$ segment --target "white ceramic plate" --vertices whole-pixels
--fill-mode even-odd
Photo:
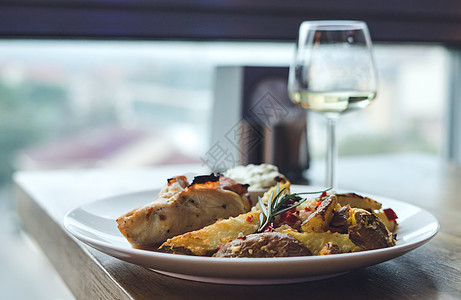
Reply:
[[[64,220],[64,227],[79,240],[107,254],[125,261],[146,267],[160,273],[184,279],[207,282],[233,284],[258,284],[291,283],[315,280],[339,275],[360,268],[377,264],[394,258],[404,254],[424,244],[436,234],[439,228],[439,224],[436,218],[428,212],[411,204],[386,198],[367,195],[383,204],[383,208],[391,207],[397,214],[399,225],[397,233],[397,243],[396,247],[354,253],[324,256],[316,256],[277,258],[218,258],[177,255],[136,249],[132,248],[125,238],[119,233],[115,219],[124,213],[152,201],[159,190],[148,191],[121,195],[92,202],[75,209],[67,214]],[[313,189],[306,186],[292,186],[292,191],[299,192]]]

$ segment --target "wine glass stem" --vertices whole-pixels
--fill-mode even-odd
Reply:
[[[327,140],[328,146],[327,159],[326,186],[332,189],[332,192],[335,192],[337,188],[337,176],[336,169],[337,167],[338,153],[336,141],[336,126],[337,118],[329,117],[328,119]]]

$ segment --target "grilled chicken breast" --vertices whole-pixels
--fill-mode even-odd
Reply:
[[[219,219],[238,215],[249,211],[250,205],[246,197],[247,191],[247,185],[238,184],[233,180],[220,176],[211,175],[207,176],[197,176],[190,185],[184,176],[170,178],[153,202],[120,216],[117,220],[119,230],[135,248],[154,249],[168,238],[202,228],[213,223]]]

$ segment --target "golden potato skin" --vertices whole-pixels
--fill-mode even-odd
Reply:
[[[343,234],[335,232],[299,232],[288,227],[279,227],[274,231],[285,233],[292,236],[300,241],[311,251],[312,255],[320,255],[323,248],[325,244],[330,242],[335,245],[337,245],[341,252],[344,253],[356,252],[361,251],[361,248],[353,243],[350,239],[348,234]]]
[[[374,212],[374,213],[386,226],[389,230],[390,232],[394,232],[396,231],[398,227],[398,223],[394,220],[393,221],[389,221],[386,215],[383,211],[378,211],[380,212]]]
[[[162,251],[177,254],[189,254],[201,256],[210,255],[221,245],[242,236],[248,235],[256,232],[259,226],[259,211],[253,211],[248,213],[226,219],[219,220],[213,224],[198,230],[179,235],[169,239],[160,246],[159,250]]]
[[[316,211],[309,216],[302,224],[301,227],[303,232],[324,232],[328,230],[329,226],[334,214],[334,209],[337,203],[337,198],[334,194],[326,198],[319,206]]]
[[[353,225],[349,227],[348,231],[350,240],[356,245],[360,247],[363,250],[371,250],[395,246],[396,242],[392,234],[381,220],[377,216],[362,209],[356,209],[353,213],[353,219],[354,217]]]
[[[252,257],[256,258],[269,257],[283,257],[306,256],[312,255],[309,249],[297,239],[287,234],[276,232],[267,232],[263,233],[252,234],[234,240],[221,246],[217,252],[212,257]]]
[[[378,202],[370,198],[366,197],[353,193],[343,193],[341,194],[336,194],[338,201],[338,203],[342,206],[344,206],[348,204],[353,208],[359,208],[367,210],[377,210],[381,209],[382,205]]]

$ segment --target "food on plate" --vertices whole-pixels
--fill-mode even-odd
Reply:
[[[223,175],[234,180],[242,184],[248,184],[250,191],[258,190],[267,189],[275,185],[282,180],[285,176],[281,174],[276,166],[271,164],[264,163],[259,165],[250,164],[243,166],[237,166],[228,170]]]
[[[302,243],[312,255],[326,255],[353,252],[395,246],[395,237],[375,214],[364,209],[350,206],[363,206],[370,210],[382,206],[377,202],[368,198],[350,194],[329,195],[324,191],[320,197],[307,199],[301,198],[301,193],[290,194],[290,184],[288,180],[284,181],[269,189],[250,212],[234,218],[219,220],[213,224],[201,229],[168,239],[159,250],[177,254],[205,255],[219,257],[249,257],[249,251],[245,251],[254,247],[256,236],[266,233],[275,232],[291,236]],[[251,257],[267,257],[267,252],[255,251]],[[265,239],[260,243],[271,242]],[[279,255],[274,252],[272,257]],[[249,242],[243,242],[250,237]],[[349,204],[347,199],[352,199]]]
[[[259,212],[254,212],[250,212],[226,219],[221,219],[214,223],[201,229],[182,234],[169,239],[160,246],[159,250],[170,253],[179,254],[187,254],[203,256],[206,255],[212,255],[220,245],[238,238],[244,236],[255,233],[258,229],[259,223]]]
[[[396,222],[397,216],[393,210],[389,208],[388,208],[378,211],[374,211],[374,213],[385,225],[389,230],[389,231],[394,232],[397,230],[398,223]]]
[[[391,232],[386,227],[384,223],[375,215],[365,210],[356,208],[351,211],[351,224],[348,229],[349,237],[353,243],[365,250],[371,250],[394,246],[395,244],[395,239]]]
[[[321,232],[309,231],[311,232],[299,232],[290,227],[285,225],[275,229],[275,231],[285,233],[294,237],[299,240],[311,251],[313,255],[319,255],[332,254],[331,248],[334,247],[334,253],[343,253],[356,252],[366,250],[371,250],[395,246],[396,241],[394,235],[387,229],[382,221],[373,214],[365,210],[355,208],[348,210],[348,216],[341,230],[334,226],[325,231]]]
[[[327,231],[330,225],[332,219],[334,215],[334,209],[337,204],[337,198],[335,195],[331,195],[321,202],[321,203],[313,213],[309,215],[309,217],[302,223],[301,227],[303,232],[323,232]]]
[[[336,194],[338,202],[341,206],[348,204],[353,208],[360,208],[371,212],[379,218],[392,233],[397,229],[397,223],[396,221],[397,217],[392,209],[387,208],[382,210],[382,204],[372,199],[353,193],[344,193],[342,194]]]
[[[292,228],[288,226],[282,226],[275,229],[275,231],[287,234],[297,239],[303,243],[310,251],[314,255],[321,255],[332,254],[331,251],[325,251],[325,247],[328,243],[328,247],[335,247],[336,249],[335,254],[357,252],[362,250],[361,248],[353,243],[348,234],[344,234],[336,232],[312,232],[308,233],[302,232],[297,231]]]
[[[276,185],[277,183],[286,179],[284,175],[279,172],[277,166],[270,164],[264,163],[259,165],[249,164],[244,166],[240,165],[230,169],[225,172],[223,176],[233,179],[239,183],[249,185],[248,189],[249,193],[248,196],[252,206],[254,206],[257,202],[259,197],[260,197],[271,187]]]
[[[265,232],[267,233],[251,234],[247,236],[243,236],[225,244],[221,247],[218,250],[213,256],[216,257],[283,257],[304,256],[308,256],[312,255],[308,248],[305,245],[295,238],[289,235],[277,232]]]
[[[190,232],[168,239],[158,250],[178,254],[209,255],[213,254],[218,248],[221,245],[243,236],[255,233],[261,226],[260,216],[261,212],[259,208],[253,207],[251,211],[233,218],[223,219],[201,229]],[[274,198],[275,196],[276,187],[272,187],[260,200],[267,203],[271,197]],[[289,190],[289,182],[285,180],[278,185],[284,188],[283,193],[286,194]]]
[[[179,176],[168,179],[166,184],[152,203],[133,210],[121,216],[117,220],[119,230],[135,248],[155,249],[167,239],[187,232],[202,228],[213,223],[219,219],[239,215],[250,210],[250,204],[246,196],[247,192],[247,185],[241,185],[228,177],[213,175],[197,176],[190,185],[185,176]]]
[[[361,196],[354,193],[344,193],[342,194],[336,194],[336,195],[338,202],[341,206],[348,204],[353,208],[359,208],[367,210],[378,210],[382,207],[381,203],[367,197]]]
[[[189,186],[186,177],[180,176],[171,178],[153,202],[126,214],[117,219],[120,231],[134,247],[156,249],[162,252],[201,256],[226,257],[281,257],[319,255],[331,255],[377,249],[396,246],[397,214],[390,208],[382,209],[382,204],[370,198],[352,193],[338,193],[330,194],[326,191],[295,193],[290,192],[291,183],[284,177],[280,175],[274,184],[266,191],[251,208],[246,196],[248,184],[238,183],[224,175],[197,176]]]
[[[339,246],[330,242],[328,242],[324,244],[322,248],[319,252],[319,255],[324,255],[339,254],[343,253]]]

